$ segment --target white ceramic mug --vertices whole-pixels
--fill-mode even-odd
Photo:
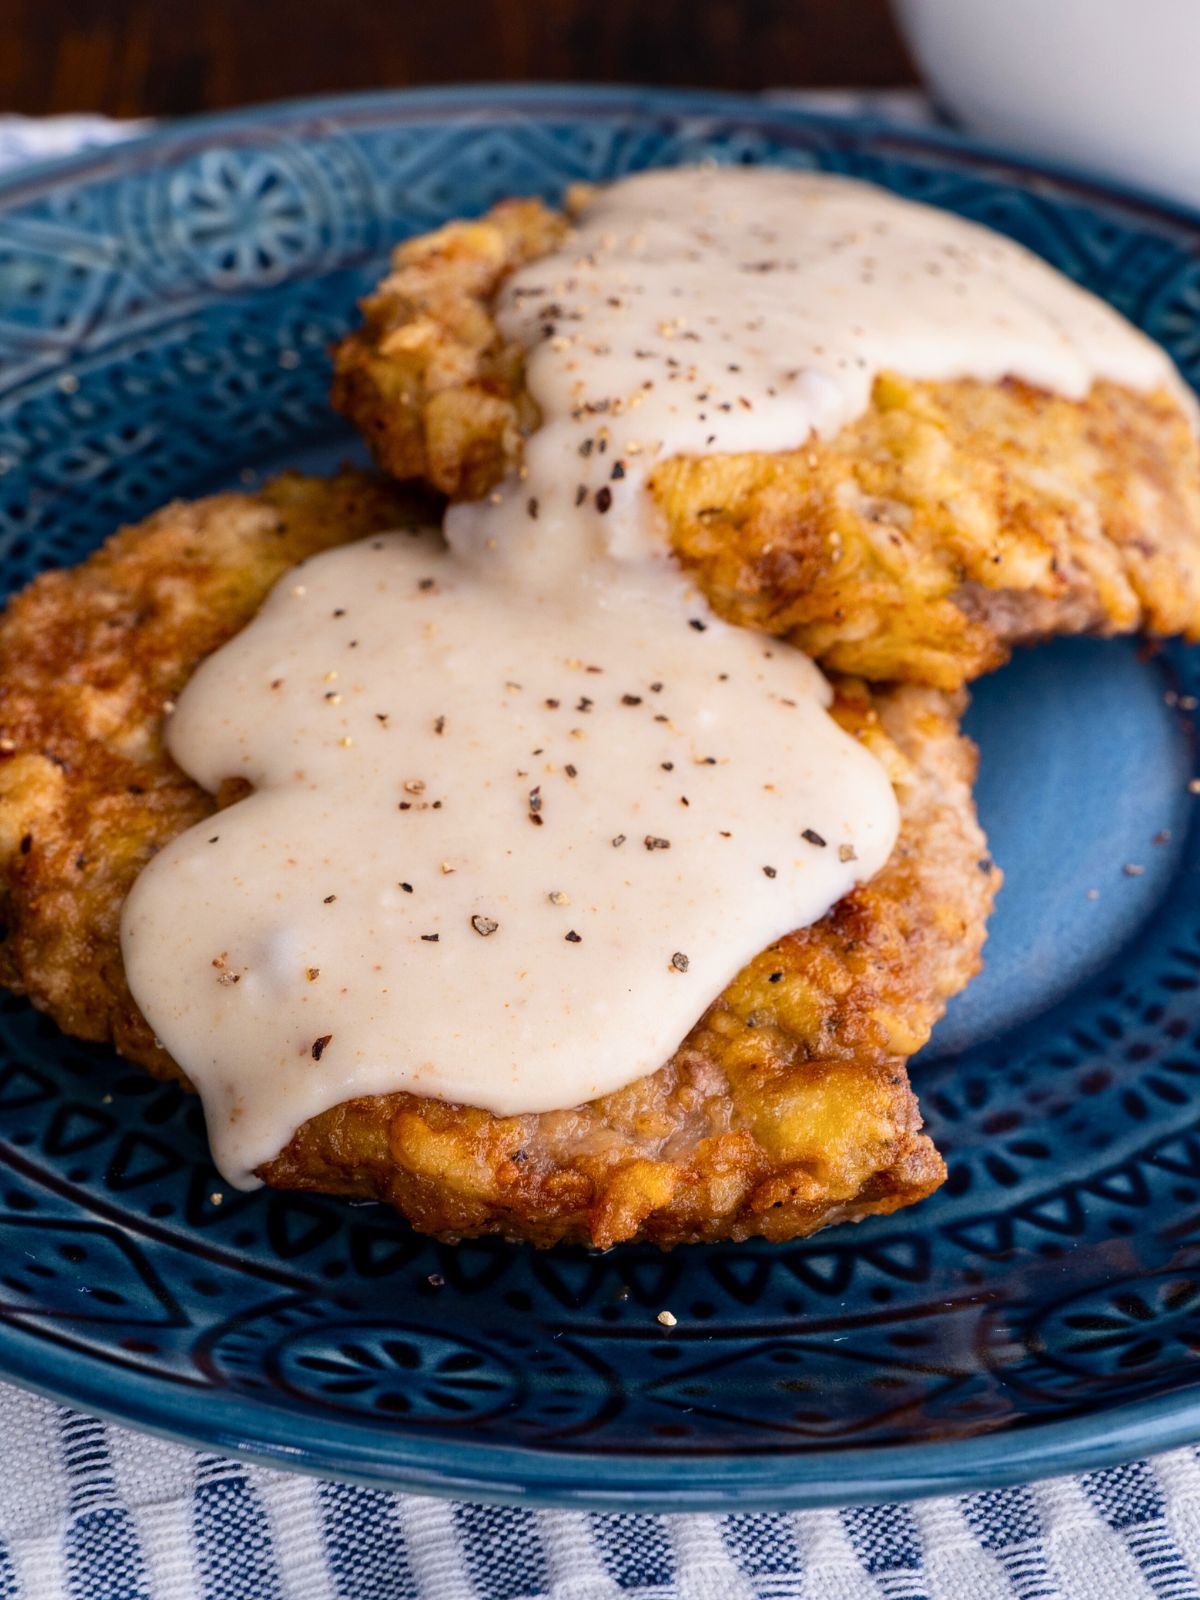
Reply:
[[[899,18],[935,99],[971,129],[989,138],[1092,169],[1200,206],[1200,0],[895,0]]]

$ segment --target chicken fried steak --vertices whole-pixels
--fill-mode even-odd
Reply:
[[[811,927],[778,941],[748,965],[706,1011],[665,1067],[613,1094],[570,1110],[506,1117],[405,1093],[352,1100],[309,1120],[260,1175],[274,1186],[382,1198],[427,1232],[454,1238],[492,1232],[545,1245],[568,1239],[604,1246],[639,1237],[661,1243],[756,1236],[780,1240],[919,1200],[939,1184],[945,1170],[922,1126],[905,1067],[948,1001],[975,973],[997,880],[970,799],[975,753],[958,731],[959,700],[915,685],[876,692],[847,679],[836,684],[835,717],[884,761],[900,799],[901,837],[887,866]],[[420,518],[420,507],[370,476],[346,473],[326,482],[287,475],[257,493],[175,505],[120,533],[79,568],[43,575],[12,601],[0,624],[0,878],[6,934],[0,945],[0,978],[80,1038],[106,1041],[159,1077],[182,1076],[135,1008],[124,977],[119,940],[120,907],[141,868],[166,842],[213,811],[216,802],[177,769],[162,747],[163,714],[201,660],[246,624],[282,572],[313,552]]]
[[[864,411],[830,437],[813,437],[799,450],[680,454],[657,463],[648,481],[673,549],[719,615],[789,638],[833,671],[954,688],[1003,662],[1014,644],[1060,633],[1200,635],[1200,455],[1192,418],[1174,387],[1142,390],[1103,380],[1075,400],[1016,379],[916,381],[889,369],[877,375]],[[363,324],[337,348],[333,403],[359,427],[382,468],[399,479],[421,479],[456,499],[483,497],[521,463],[525,441],[541,419],[524,381],[528,348],[502,332],[496,317],[499,294],[515,272],[563,247],[569,218],[534,201],[509,201],[477,221],[456,223],[398,246],[390,273],[363,305]],[[570,339],[550,303],[536,338]]]

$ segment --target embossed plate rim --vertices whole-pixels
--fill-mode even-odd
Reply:
[[[48,1382],[35,1369],[42,1345],[25,1361],[0,1333],[0,1376],[44,1397],[182,1445],[213,1450],[265,1467],[395,1491],[486,1503],[664,1514],[740,1510],[790,1510],[894,1501],[972,1492],[1099,1469],[1200,1440],[1200,1386],[1099,1412],[953,1441],[845,1448],[808,1456],[781,1454],[629,1457],[581,1452],[567,1456],[534,1448],[418,1438],[377,1443],[378,1431],[337,1422],[324,1413],[300,1445],[294,1440],[296,1418],[206,1389],[200,1419],[188,1396],[141,1374],[125,1374],[120,1404],[105,1392],[103,1372],[90,1382],[90,1364],[78,1357],[79,1371],[60,1384]],[[244,1412],[253,1416],[254,1439],[247,1439]]]
[[[445,1496],[619,1509],[659,1510],[840,1504],[974,1489],[1094,1467],[1200,1438],[1200,1384],[1140,1400],[959,1440],[882,1446],[846,1446],[799,1455],[782,1451],[637,1456],[583,1451],[569,1455],[517,1444],[492,1445],[396,1432],[316,1414],[311,1424],[286,1411],[223,1391],[207,1390],[201,1404],[184,1387],[129,1369],[120,1374],[15,1323],[0,1323],[0,1373],[38,1392],[169,1438],[218,1449],[269,1465]],[[189,119],[115,146],[25,168],[0,179],[0,208],[41,187],[168,163],[216,138],[275,128],[281,141],[300,142],[328,116],[349,125],[387,111],[412,124],[454,118],[488,123],[555,113],[584,121],[595,118],[744,118],[748,129],[811,129],[876,140],[888,151],[935,156],[941,151],[971,155],[989,171],[1065,185],[1077,200],[1096,199],[1152,218],[1162,227],[1200,238],[1200,213],[1163,199],[938,130],[905,127],[877,118],[808,113],[767,100],[704,92],[546,85],[431,89],[293,101]]]

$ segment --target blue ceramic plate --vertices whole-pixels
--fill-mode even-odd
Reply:
[[[197,1104],[9,1001],[0,1014],[0,1374],[95,1410],[200,1444],[336,1476],[473,1497],[662,1509],[855,1501],[993,1484],[1092,1465],[1200,1437],[1200,846],[1188,790],[1200,659],[1186,650],[1076,640],[1029,653],[979,685],[969,724],[983,751],[978,801],[1006,880],[982,978],[955,1005],[913,1071],[930,1129],[951,1165],[946,1187],[919,1208],[791,1245],[537,1254],[491,1242],[447,1249],[414,1236],[381,1207],[226,1189],[210,1166]],[[326,408],[327,351],[396,239],[515,192],[557,196],[567,182],[699,158],[818,167],[866,177],[1010,232],[1119,306],[1200,378],[1200,218],[935,134],[802,116],[736,98],[574,89],[443,91],[295,105],[186,124],[123,148],[16,175],[0,188],[0,582],[12,588],[42,568],[78,560],[121,520],[288,464],[329,465],[354,445]]]

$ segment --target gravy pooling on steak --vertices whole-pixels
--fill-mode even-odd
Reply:
[[[254,623],[201,668],[183,696],[167,737],[179,765],[214,793],[229,778],[247,779],[255,793],[172,843],[144,870],[126,904],[122,948],[134,998],[205,1100],[215,1156],[230,1181],[249,1184],[303,1121],[353,1097],[402,1090],[506,1114],[567,1109],[654,1072],[736,970],[768,942],[817,919],[887,860],[897,833],[896,801],[883,769],[827,716],[828,686],[800,654],[716,620],[654,539],[646,478],[656,462],[681,454],[786,449],[834,432],[866,407],[874,378],[887,368],[926,377],[1014,375],[1073,396],[1103,377],[1145,388],[1178,383],[1165,355],[1113,313],[1008,241],[856,183],[804,174],[736,170],[646,174],[602,192],[560,249],[511,277],[498,320],[528,348],[527,384],[542,417],[519,470],[486,499],[448,512],[445,540],[401,534],[326,554],[286,576]]]

